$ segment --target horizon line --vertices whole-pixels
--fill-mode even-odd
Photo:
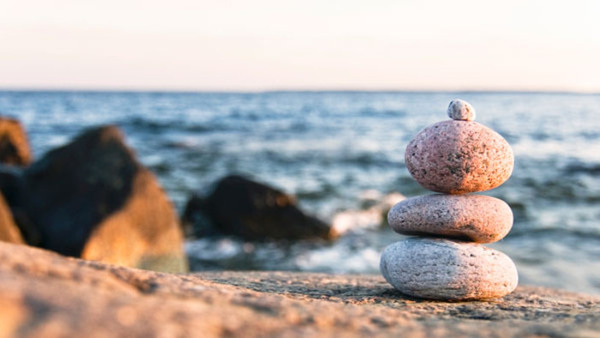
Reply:
[[[316,88],[308,89],[304,88],[258,89],[211,89],[167,88],[135,88],[101,87],[76,88],[68,87],[8,87],[0,86],[0,92],[49,92],[110,93],[153,93],[218,94],[257,94],[280,93],[412,93],[416,94],[421,93],[462,93],[483,94],[487,93],[492,94],[496,93],[499,94],[565,94],[596,95],[600,94],[600,91],[571,90],[567,89],[507,89],[503,88],[491,89],[447,89],[441,88],[423,89],[415,88],[411,89],[399,88],[382,88],[378,89],[366,88]]]

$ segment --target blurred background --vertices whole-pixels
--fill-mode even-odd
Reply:
[[[599,2],[506,1],[494,4],[475,1],[329,1],[278,2],[272,1],[172,1],[168,4],[150,1],[106,1],[99,3],[60,0],[7,2],[0,4],[0,115],[18,119],[26,129],[34,160],[42,158],[48,151],[66,144],[87,128],[109,124],[118,125],[143,166],[151,169],[182,218],[191,196],[209,196],[221,178],[236,173],[294,196],[299,208],[331,225],[340,235],[336,240],[274,239],[188,232],[185,247],[192,272],[210,269],[315,271],[339,273],[378,273],[379,255],[385,246],[402,238],[388,229],[382,216],[392,200],[428,193],[413,180],[404,165],[404,148],[420,129],[446,118],[445,109],[450,100],[462,97],[477,109],[477,120],[504,135],[515,151],[515,169],[510,181],[486,194],[504,199],[513,208],[516,223],[508,237],[490,246],[507,253],[517,264],[521,283],[556,287],[600,295],[600,67]]]

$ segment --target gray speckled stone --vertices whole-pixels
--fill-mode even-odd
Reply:
[[[387,246],[381,257],[380,270],[386,280],[402,293],[415,297],[444,300],[465,300],[488,299],[502,297],[513,291],[518,283],[518,275],[515,265],[509,257],[502,253],[479,244],[453,241],[444,239],[410,238]]]
[[[405,154],[406,167],[419,184],[432,191],[454,194],[459,194],[489,190],[501,185],[509,178],[513,170],[514,158],[511,147],[503,137],[491,129],[476,122],[448,120],[430,126],[420,131],[408,145]]]
[[[451,101],[448,107],[447,112],[448,115],[451,119],[456,120],[471,121],[475,120],[476,114],[475,109],[467,102],[460,99],[456,99]]]
[[[435,194],[410,198],[398,203],[391,208],[388,214],[388,223],[396,232],[407,235],[433,235],[472,241],[480,243],[489,243],[497,241],[505,237],[511,229],[513,222],[513,214],[508,204],[501,200],[493,197],[481,195],[447,195]]]

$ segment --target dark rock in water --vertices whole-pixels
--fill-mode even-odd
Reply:
[[[540,287],[520,286],[508,296],[492,301],[466,302],[446,302],[417,300],[403,295],[387,284],[381,276],[361,275],[339,275],[292,272],[208,272],[186,275],[158,273],[75,259],[66,259],[56,254],[22,245],[0,243],[0,337],[225,337],[294,337],[303,336],[328,337],[598,337],[600,333],[600,301],[598,297]]]
[[[197,195],[193,195],[187,202],[181,221],[184,234],[187,237],[198,238],[216,235],[220,233],[219,232],[208,215],[206,208],[206,203],[205,199]]]
[[[316,218],[305,214],[296,205],[294,198],[276,189],[240,176],[231,175],[224,178],[218,182],[214,191],[205,199],[194,197],[189,201],[184,214],[184,223],[193,226],[195,234],[200,236],[209,235],[214,232],[239,236],[245,239],[253,240],[272,239],[305,239],[316,238],[331,239],[338,236],[328,225]],[[207,225],[211,222],[213,227]]]
[[[12,214],[6,203],[1,193],[0,196],[0,241],[8,242],[12,243],[23,244],[24,241],[18,228],[13,219]]]
[[[71,143],[51,151],[24,171],[24,184],[19,207],[39,233],[41,247],[66,255],[134,267],[163,271],[183,272],[188,268],[184,253],[181,230],[173,207],[152,173],[138,163],[133,152],[124,144],[123,136],[117,127],[107,126],[88,130],[76,138]]]
[[[4,117],[0,117],[0,163],[21,166],[26,166],[30,164],[32,160],[32,155],[27,140],[26,132],[18,120]]]

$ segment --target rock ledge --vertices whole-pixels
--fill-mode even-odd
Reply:
[[[393,336],[565,336],[590,337],[600,335],[600,298],[546,288],[521,286],[512,294],[499,300],[474,302],[442,302],[418,300],[402,295],[378,276],[339,275],[281,272],[208,272],[196,274],[180,275],[151,272],[65,257],[42,250],[20,245],[0,243],[0,337],[11,336],[35,337],[78,336],[83,332],[90,337],[126,336],[130,337],[241,336]]]

